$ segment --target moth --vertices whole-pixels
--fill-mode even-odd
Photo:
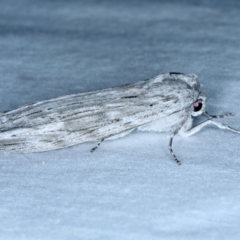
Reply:
[[[225,129],[239,134],[239,131],[212,119],[233,115],[229,114],[217,116],[210,115],[205,111],[206,101],[206,95],[200,91],[200,87],[196,75],[171,72],[169,73],[161,74],[153,78],[136,83],[100,90],[64,96],[48,100],[26,105],[17,109],[0,114],[0,151],[9,152],[40,152],[63,148],[86,142],[98,141],[98,145],[91,150],[94,151],[100,144],[103,140],[108,140],[125,136],[136,129],[141,131],[170,132],[169,151],[176,163],[181,164],[172,149],[173,138],[177,133],[183,136],[189,136],[195,134],[207,125],[212,124],[221,129]],[[206,115],[207,120],[193,127],[193,118],[202,114]]]

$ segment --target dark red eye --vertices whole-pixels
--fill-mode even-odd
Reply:
[[[194,112],[197,112],[201,110],[202,108],[202,103],[200,102],[195,102],[193,105],[194,109]]]

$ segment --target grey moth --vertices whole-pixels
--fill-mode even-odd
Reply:
[[[63,148],[86,142],[98,141],[97,146],[92,149],[93,152],[103,140],[108,140],[125,136],[136,129],[141,131],[170,132],[169,150],[174,160],[179,164],[181,163],[177,158],[172,149],[173,137],[177,134],[184,136],[189,136],[199,131],[206,125],[213,124],[219,128],[229,130],[239,134],[240,132],[228,126],[214,120],[214,118],[220,118],[231,114],[216,116],[209,115],[205,110],[206,102],[206,95],[200,91],[200,87],[196,75],[171,72],[159,75],[150,79],[131,84],[89,92],[69,95],[35,103],[26,105],[17,109],[0,114],[0,129],[1,133],[0,144],[0,151],[5,152],[40,152]],[[206,115],[207,120],[193,127],[193,118],[202,114]]]

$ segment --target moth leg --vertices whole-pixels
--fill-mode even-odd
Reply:
[[[179,165],[181,165],[181,163],[177,158],[172,149],[172,146],[173,138],[176,134],[176,132],[175,132],[171,135],[170,139],[168,149],[169,147],[169,151],[175,162]]]
[[[179,132],[180,135],[186,137],[190,136],[198,132],[204,127],[208,125],[212,124],[216,126],[221,129],[226,130],[240,134],[240,130],[237,130],[233,128],[229,127],[229,126],[222,123],[213,121],[212,119],[209,119],[192,128],[184,131],[184,130],[181,129]]]
[[[217,119],[227,117],[231,117],[235,115],[233,113],[229,113],[218,115],[211,115],[207,112],[205,112],[204,115],[210,119],[217,118]]]
[[[91,149],[91,152],[95,151],[100,145],[104,140],[105,139],[101,139],[96,146]]]

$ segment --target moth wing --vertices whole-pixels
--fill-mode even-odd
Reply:
[[[0,151],[35,152],[51,150],[70,146],[84,142],[98,140],[112,137],[134,129],[157,120],[190,108],[198,93],[184,81],[172,81],[168,80],[159,82],[154,79],[146,80],[135,84],[85,93],[70,95],[33,104],[27,105],[18,109],[2,114],[0,128],[1,132],[0,147]]]

